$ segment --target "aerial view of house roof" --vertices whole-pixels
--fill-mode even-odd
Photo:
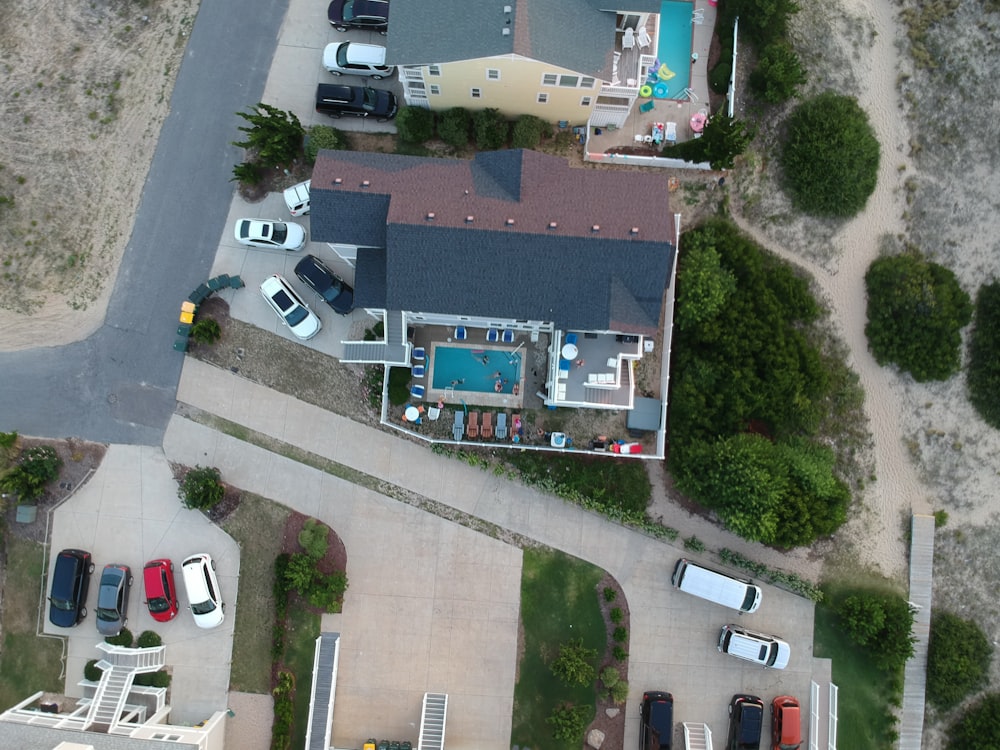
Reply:
[[[396,65],[441,63],[505,55],[516,55],[545,62],[585,74],[599,76],[608,64],[616,26],[616,12],[597,0],[563,0],[557,3],[550,0],[498,0],[491,2],[460,0],[392,0],[392,12],[388,35],[387,60]],[[630,0],[621,11],[659,13],[661,0]]]
[[[358,251],[355,290],[359,307],[542,321],[587,330],[649,332],[657,329],[674,252],[675,230],[666,179],[662,174],[573,168],[562,158],[523,150],[484,152],[471,161],[344,151],[321,151],[312,176],[312,240],[374,248]]]

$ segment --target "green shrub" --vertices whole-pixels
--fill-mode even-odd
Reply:
[[[346,574],[338,571],[327,575],[317,575],[313,580],[309,589],[306,593],[307,599],[311,605],[329,612],[338,612],[343,595],[346,590],[348,583]]]
[[[488,108],[476,112],[473,116],[473,128],[476,146],[481,151],[497,150],[504,147],[508,140],[510,126],[498,109]]]
[[[104,641],[111,645],[126,647],[132,647],[134,639],[133,634],[127,628],[123,628],[118,635],[106,637]]]
[[[169,687],[171,680],[169,673],[164,670],[160,670],[152,673],[142,673],[135,676],[134,680],[134,684],[144,686],[164,688]]]
[[[136,642],[136,647],[141,648],[154,648],[162,645],[162,638],[154,631],[147,630],[141,633]]]
[[[706,547],[704,543],[694,535],[684,539],[683,543],[686,550],[697,552],[703,552]]]
[[[751,42],[759,49],[775,40],[783,38],[787,35],[788,23],[791,16],[799,11],[799,6],[796,0],[729,0],[718,5],[718,14],[717,29],[725,29],[727,34],[731,34],[734,19],[738,17],[740,22],[739,28],[741,39],[745,38]]]
[[[926,687],[928,700],[939,708],[946,710],[955,707],[964,699],[987,685],[993,649],[986,635],[976,622],[964,619],[945,611],[939,611],[932,614],[927,660],[927,676]]]
[[[772,43],[765,47],[761,53],[756,67],[749,77],[750,86],[766,103],[778,104],[786,101],[795,95],[797,87],[806,82],[806,76],[798,57],[789,43],[783,40]]]
[[[609,688],[610,695],[611,699],[614,703],[619,705],[625,702],[628,698],[629,688],[628,682],[624,680],[621,680]]]
[[[404,404],[409,400],[410,396],[409,387],[412,377],[412,369],[405,367],[391,367],[389,375],[388,395],[390,404],[397,406]]]
[[[298,536],[298,541],[304,550],[307,556],[314,560],[319,560],[326,554],[329,546],[329,538],[330,528],[314,518],[309,518],[305,523]]]
[[[262,182],[263,178],[263,173],[261,169],[258,165],[251,162],[243,162],[234,166],[232,172],[233,175],[229,182],[235,181],[245,185],[256,185]]]
[[[613,629],[612,637],[614,641],[621,643],[626,641],[628,636],[627,629],[623,626],[618,626]]]
[[[617,593],[615,589],[611,587],[605,587],[603,590],[603,597],[606,602],[611,602],[616,599]]]
[[[947,524],[949,517],[948,512],[942,509],[934,512],[935,526],[936,530],[942,528]]]
[[[977,295],[974,317],[974,323],[969,342],[969,359],[967,381],[970,402],[982,418],[994,428],[1000,429],[1000,282],[995,281],[981,287]]]
[[[989,693],[966,710],[958,721],[953,725],[948,733],[948,750],[994,750],[1000,746],[1000,693]]]
[[[586,685],[593,683],[596,671],[593,663],[597,657],[597,651],[584,646],[582,637],[560,645],[559,656],[555,658],[550,666],[552,672],[565,686]]]
[[[611,688],[620,682],[621,677],[618,669],[609,665],[603,669],[600,674],[600,679],[606,688]]]
[[[345,134],[337,129],[327,125],[315,125],[309,131],[304,150],[304,156],[311,165],[315,163],[319,150],[325,149],[330,150],[345,150],[349,146]]]
[[[575,743],[582,740],[592,709],[585,706],[572,706],[567,703],[557,708],[553,712],[545,721],[553,727],[553,738],[561,742],[571,742]]]
[[[690,248],[682,256],[678,273],[677,290],[678,302],[675,313],[675,322],[680,328],[691,329],[704,324],[716,317],[736,290],[736,277],[731,269],[723,267],[720,254],[713,244],[699,242]]]
[[[190,331],[190,336],[196,343],[210,345],[218,341],[221,336],[221,328],[218,322],[212,318],[203,318],[195,322]]]
[[[0,489],[7,493],[16,495],[20,503],[30,503],[43,495],[47,485],[58,477],[62,462],[54,448],[46,444],[29,448],[23,451],[16,465],[0,478]]]
[[[516,149],[533,149],[537,147],[543,137],[551,137],[552,133],[551,125],[542,119],[532,115],[521,115],[514,125],[512,133],[512,147]]]
[[[726,94],[728,90],[732,74],[732,61],[731,55],[726,59],[722,59],[709,71],[708,82],[710,89],[717,94]]]
[[[99,682],[101,679],[103,674],[103,670],[97,666],[98,660],[90,660],[85,664],[84,671],[84,676],[86,680],[93,682]]]
[[[853,642],[869,650],[879,668],[894,672],[902,669],[906,662],[913,654],[914,637],[912,633],[914,612],[906,600],[899,595],[867,590],[856,590],[847,594],[843,599],[835,603],[835,610],[845,631]]]
[[[291,747],[292,729],[294,718],[294,705],[295,685],[294,676],[288,671],[279,671],[277,677],[277,684],[272,690],[274,705],[274,719],[272,725],[272,735],[271,750],[287,750]]]
[[[18,438],[18,433],[16,432],[0,432],[0,449],[9,449],[14,447]]]
[[[616,644],[613,648],[612,654],[615,660],[619,662],[624,662],[628,658],[628,654],[624,647],[620,645]]]
[[[471,115],[465,108],[457,107],[446,110],[438,117],[437,128],[438,136],[447,144],[455,148],[464,148],[468,145],[471,122]]]
[[[259,163],[266,166],[277,166],[291,163],[300,153],[305,131],[295,113],[283,111],[273,106],[261,102],[249,108],[251,112],[236,112],[237,116],[247,121],[250,125],[236,128],[247,135],[247,140],[231,144],[255,152]]]
[[[788,118],[787,134],[779,155],[786,185],[794,207],[811,215],[835,217],[852,217],[863,209],[876,184],[880,153],[880,147],[867,115],[854,98],[827,91],[801,103]]]
[[[222,500],[224,493],[224,487],[221,482],[221,476],[218,468],[197,466],[188,471],[180,485],[178,494],[185,507],[190,509],[209,510]]]
[[[395,120],[398,134],[401,140],[412,143],[422,143],[431,139],[434,134],[434,115],[429,109],[413,106],[405,106],[400,109]]]
[[[697,163],[708,162],[713,170],[732,169],[735,165],[735,159],[746,151],[756,134],[756,129],[745,122],[730,117],[724,112],[720,111],[711,117],[705,125],[701,138],[674,144],[667,143],[662,152],[665,157],[675,158]]]
[[[952,271],[928,260],[918,253],[908,253],[880,258],[872,263],[865,275],[865,281],[868,300],[866,334],[873,355],[880,364],[894,363],[911,374],[919,382],[946,379],[959,370],[960,362],[961,328],[971,321],[972,307],[969,296],[961,287]]]
[[[611,622],[617,624],[623,621],[624,615],[622,609],[618,607],[614,607],[610,611],[609,615]]]

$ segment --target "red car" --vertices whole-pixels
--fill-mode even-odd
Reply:
[[[778,696],[773,700],[771,708],[773,750],[799,750],[802,741],[801,734],[801,726],[800,705],[797,699],[791,696]]]
[[[149,562],[145,565],[143,574],[146,600],[146,604],[152,617],[157,621],[164,622],[172,620],[177,614],[179,610],[176,590],[173,573],[173,565],[169,559],[158,559]]]

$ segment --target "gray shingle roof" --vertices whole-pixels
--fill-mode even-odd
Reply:
[[[198,750],[196,744],[156,740],[136,739],[121,735],[114,735],[92,732],[85,732],[32,725],[20,724],[0,721],[0,747],[21,750],[51,750],[62,742],[70,742],[92,747],[96,750]],[[169,734],[169,727],[164,727],[164,733]]]

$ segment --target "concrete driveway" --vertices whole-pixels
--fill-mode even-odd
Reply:
[[[74,629],[58,628],[45,621],[45,633],[68,637],[66,695],[82,696],[79,686],[85,663],[102,655],[94,646],[102,640],[96,631],[95,612],[101,568],[112,561],[130,565],[134,579],[128,610],[128,629],[137,637],[143,630],[155,630],[163,640],[167,667],[172,668],[171,701],[173,723],[196,723],[227,706],[233,627],[238,612],[236,599],[239,568],[239,549],[236,542],[198,512],[184,509],[177,496],[177,487],[164,454],[160,448],[112,445],[91,480],[54,512],[50,566],[59,550],[72,546],[91,551],[96,568],[90,583],[86,619]],[[194,623],[180,576],[180,563],[188,554],[207,551],[217,562],[217,572],[226,607],[226,619],[220,627],[210,630],[199,629]],[[181,611],[173,621],[159,624],[146,610],[142,571],[145,561],[165,557],[174,561]]]

